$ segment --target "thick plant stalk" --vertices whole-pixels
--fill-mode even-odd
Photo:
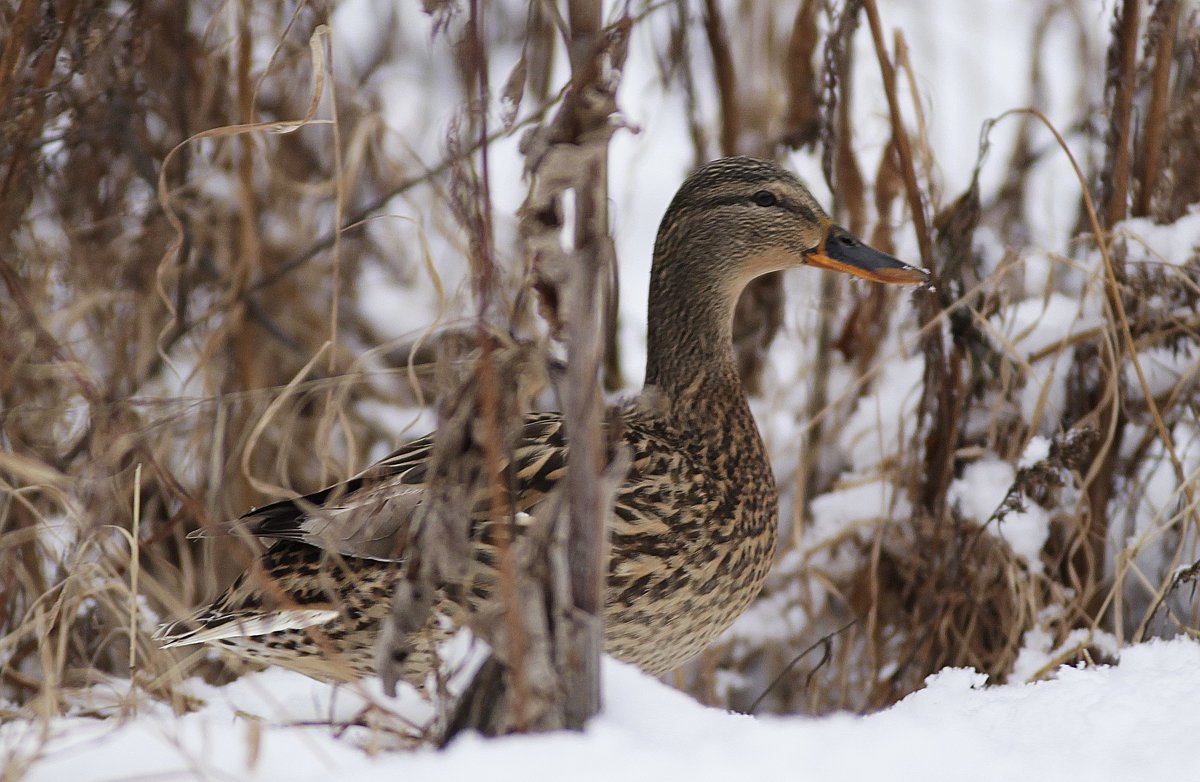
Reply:
[[[602,30],[599,3],[578,2],[570,5],[569,50],[573,76],[561,109],[550,123],[526,136],[523,146],[531,188],[521,213],[520,232],[531,263],[534,282],[553,337],[567,343],[568,375],[559,397],[571,454],[563,482],[523,525],[523,533],[512,541],[512,599],[502,601],[506,618],[500,621],[487,610],[471,624],[491,645],[493,653],[470,684],[449,724],[446,738],[468,728],[489,734],[582,727],[600,708],[600,658],[603,640],[604,590],[608,571],[606,525],[614,490],[628,463],[609,446],[613,432],[604,428],[601,383],[604,350],[603,327],[615,259],[606,210],[607,147],[613,130],[612,117],[629,27],[628,18]]]
[[[1151,82],[1151,94],[1138,157],[1137,174],[1138,190],[1133,209],[1133,216],[1150,216],[1154,193],[1163,164],[1163,143],[1167,130],[1170,101],[1169,87],[1176,32],[1181,4],[1176,0],[1165,0],[1155,6],[1149,29],[1154,30],[1157,21],[1157,39],[1154,43]]]
[[[1117,8],[1113,29],[1114,39],[1109,52],[1109,67],[1106,96],[1111,102],[1111,118],[1106,141],[1106,160],[1101,182],[1100,215],[1103,228],[1110,228],[1127,216],[1132,164],[1131,135],[1132,131],[1134,91],[1136,77],[1138,36],[1141,8],[1140,0],[1126,0]]]
[[[566,727],[579,728],[600,709],[599,664],[603,638],[602,616],[607,568],[606,520],[613,494],[602,479],[606,457],[600,379],[603,362],[603,320],[615,255],[607,219],[607,145],[612,132],[609,118],[616,110],[617,77],[624,57],[627,22],[605,33],[600,26],[600,3],[577,0],[569,5],[572,42],[572,91],[545,136],[526,147],[530,173],[534,181],[523,222],[541,290],[555,290],[550,299],[568,305],[551,319],[564,327],[568,348],[568,377],[562,402],[571,455],[566,478],[567,541],[566,550],[570,600],[556,641],[563,692],[563,719]],[[563,198],[569,190],[574,199],[573,247],[564,253],[560,229],[546,215],[563,217]]]

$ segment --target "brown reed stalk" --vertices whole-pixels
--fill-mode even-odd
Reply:
[[[717,0],[705,0],[703,20],[707,39],[713,62],[713,75],[720,104],[720,123],[719,146],[721,154],[725,156],[738,154],[741,131],[741,115],[738,99],[737,79],[725,21]]]
[[[1110,119],[1105,141],[1106,147],[1105,163],[1100,182],[1100,209],[1101,225],[1109,229],[1128,214],[1127,203],[1131,187],[1132,157],[1132,127],[1134,92],[1136,83],[1137,49],[1141,10],[1141,0],[1123,0],[1114,8],[1113,39],[1109,49],[1105,95],[1110,107]]]
[[[862,235],[867,226],[865,184],[853,145],[852,123],[849,114],[852,70],[854,66],[851,43],[863,5],[861,0],[848,0],[831,21],[831,30],[827,39],[824,54],[824,108],[821,135],[823,172],[833,194],[835,214],[844,214],[844,222],[853,234]]]
[[[1153,31],[1153,38],[1147,41],[1147,46],[1152,49],[1151,91],[1136,158],[1135,178],[1137,189],[1132,216],[1151,216],[1153,197],[1165,159],[1163,154],[1170,106],[1169,86],[1173,63],[1176,32],[1181,5],[1177,0],[1161,0],[1156,2],[1148,24],[1148,34]]]
[[[820,42],[818,27],[819,9],[817,0],[802,0],[793,19],[784,66],[785,81],[787,89],[787,108],[783,123],[782,143],[794,149],[815,146],[819,139],[821,126],[820,113],[820,84],[815,65],[815,58]]]
[[[911,212],[922,263],[926,268],[934,269],[934,261],[924,206],[918,183],[909,139],[901,114],[894,67],[887,53],[883,30],[875,0],[863,0],[863,7],[866,13],[880,67],[892,125],[894,145],[899,159],[899,168],[903,178]]]

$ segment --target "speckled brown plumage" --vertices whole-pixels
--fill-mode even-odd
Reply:
[[[703,166],[682,185],[663,219],[655,247],[650,287],[646,389],[638,399],[616,412],[632,460],[609,521],[611,552],[605,615],[606,651],[659,675],[699,652],[739,616],[762,587],[776,541],[777,494],[771,468],[735,368],[730,337],[733,308],[742,289],[754,277],[773,270],[811,264],[889,283],[923,283],[924,272],[863,246],[833,224],[797,178],[770,162],[731,157]],[[249,534],[274,541],[262,556],[259,568],[242,576],[223,596],[191,618],[163,627],[158,636],[171,646],[210,641],[256,660],[279,663],[318,676],[338,678],[374,673],[374,644],[389,605],[414,510],[420,504],[432,437],[411,442],[352,481],[303,498],[275,503],[249,513],[237,523]],[[484,501],[472,517],[473,560],[466,583],[444,585],[436,616],[416,638],[407,663],[409,678],[421,680],[438,643],[461,618],[463,601],[488,599],[495,581],[495,556]],[[517,510],[529,511],[553,489],[569,456],[558,413],[528,415],[515,460]]]

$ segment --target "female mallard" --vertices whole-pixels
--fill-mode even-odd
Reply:
[[[761,589],[776,542],[777,494],[770,465],[735,367],[731,338],[733,309],[745,285],[760,274],[808,264],[887,284],[925,283],[928,273],[864,245],[831,221],[798,178],[773,163],[741,157],[717,160],[700,168],[683,183],[663,218],[655,244],[650,283],[646,387],[639,399],[611,413],[621,419],[621,436],[632,458],[609,522],[611,549],[605,613],[605,650],[656,675],[668,671],[700,651],[739,616]],[[212,604],[189,619],[162,627],[156,636],[170,646],[213,642],[245,656],[326,677],[346,678],[374,673],[374,644],[390,604],[409,520],[424,496],[431,435],[406,445],[355,479],[305,497],[282,501],[249,512],[236,523],[249,534],[273,541],[258,563]],[[552,412],[528,415],[517,455],[515,507],[529,511],[555,486],[568,453],[560,416]],[[381,539],[377,520],[369,537],[356,534],[363,514],[383,519],[391,534]],[[417,642],[409,673],[421,680],[429,645]],[[458,595],[487,593],[477,581],[468,589],[446,590]],[[486,543],[478,542],[477,560],[495,561]],[[440,607],[455,612],[449,596]]]

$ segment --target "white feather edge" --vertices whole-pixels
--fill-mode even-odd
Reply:
[[[299,630],[332,621],[338,617],[339,611],[328,609],[317,609],[301,610],[297,609],[245,617],[214,627],[200,629],[164,643],[161,648],[171,648],[235,638],[258,636],[289,630]]]

